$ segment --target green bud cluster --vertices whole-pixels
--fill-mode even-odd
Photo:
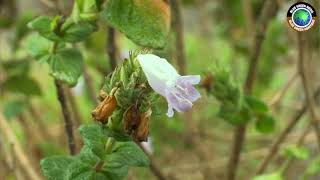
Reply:
[[[155,101],[157,100],[158,96],[151,88],[148,84],[146,77],[143,72],[139,63],[136,58],[138,52],[131,52],[128,58],[123,61],[122,65],[117,67],[113,73],[108,77],[106,79],[102,90],[109,93],[111,95],[112,90],[116,88],[114,95],[116,99],[117,103],[117,107],[115,111],[108,122],[108,125],[118,131],[123,132],[123,128],[124,120],[123,116],[126,111],[132,106],[136,107],[139,114],[145,113],[149,110],[154,109]]]
[[[233,125],[237,125],[245,123],[252,119],[255,119],[256,129],[263,133],[268,133],[274,130],[275,124],[273,117],[269,113],[268,107],[264,102],[257,98],[250,96],[245,95],[242,91],[240,87],[234,80],[232,76],[230,71],[225,67],[221,65],[216,65],[218,66],[214,67],[212,72],[207,74],[207,76],[202,83],[203,87],[207,89],[209,93],[213,95],[220,103],[220,109],[217,116],[221,118]]]

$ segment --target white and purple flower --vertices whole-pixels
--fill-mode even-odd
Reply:
[[[179,75],[172,65],[168,63],[166,59],[157,56],[152,54],[139,54],[137,58],[147,78],[149,84],[154,91],[165,97],[168,103],[168,109],[167,116],[171,118],[174,114],[173,108],[174,109],[179,112],[183,112],[189,110],[192,106],[194,101],[200,98],[200,93],[192,86],[200,82],[200,75],[196,75],[184,76]]]

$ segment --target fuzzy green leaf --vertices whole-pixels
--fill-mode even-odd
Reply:
[[[137,44],[142,46],[156,48],[162,48],[165,46],[168,32],[170,19],[169,12],[168,4],[161,0],[145,0],[141,1],[131,0],[109,0],[107,3],[107,8],[102,12],[102,16],[114,27],[125,34],[129,38]]]
[[[149,159],[141,149],[140,147],[133,142],[117,142],[113,151],[110,155],[107,156],[107,163],[110,162],[118,163],[123,165],[130,166],[134,166],[145,167],[149,166]]]
[[[24,42],[24,45],[27,51],[34,59],[38,60],[42,60],[42,58],[50,53],[50,48],[51,48],[53,43],[47,39],[43,37],[38,34],[33,34],[29,36],[28,36]]]
[[[70,42],[72,43],[82,41],[88,38],[89,35],[93,32],[97,30],[97,29],[96,25],[86,21],[81,21],[77,23],[71,22],[70,23],[70,25],[66,25],[67,27],[62,26],[62,33],[63,33],[62,37],[63,41]],[[69,21],[73,21],[70,19],[69,19]],[[68,24],[67,22],[66,24]]]
[[[40,16],[28,23],[28,27],[36,31],[42,36],[53,41],[57,41],[55,42],[61,41],[61,39],[58,35],[54,33],[54,29],[57,23],[57,18],[54,18],[46,16]]]
[[[66,83],[71,86],[73,86],[77,84],[78,79],[82,73],[83,63],[83,59],[81,54],[77,49],[73,49],[69,48],[70,49],[64,49],[58,50],[53,54],[46,56],[48,64],[49,64],[50,68],[50,73],[54,78],[62,81]]]
[[[270,133],[274,131],[275,127],[275,121],[272,116],[263,114],[262,115],[258,115],[257,120],[255,125],[257,130],[262,133]]]
[[[80,134],[82,137],[84,141],[84,144],[90,149],[98,156],[101,158],[103,158],[105,154],[104,148],[107,141],[107,137],[105,132],[102,126],[97,123],[94,123],[90,124],[82,125],[79,129]]]
[[[41,171],[46,180],[60,180],[64,179],[66,172],[67,167],[75,160],[71,157],[63,156],[53,156],[43,159],[40,163]]]

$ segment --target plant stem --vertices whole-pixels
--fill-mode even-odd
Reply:
[[[180,0],[171,0],[171,6],[172,22],[173,30],[175,33],[175,37],[176,53],[176,58],[178,66],[178,69],[179,73],[184,74],[186,73],[186,62],[184,50],[184,42],[183,27],[183,23],[181,11]]]
[[[110,68],[111,72],[116,68],[117,64],[117,56],[118,50],[116,42],[116,33],[113,27],[108,26],[107,31],[107,53],[108,55]],[[106,74],[107,75],[109,72],[106,73]]]
[[[149,158],[150,159],[150,163],[149,167],[151,171],[158,180],[165,180],[167,179],[160,169],[156,164],[153,159],[151,155],[144,147],[140,142],[136,142],[136,143],[144,152]]]
[[[299,65],[299,69],[300,75],[302,82],[306,99],[309,107],[309,110],[311,121],[313,125],[318,142],[319,150],[320,148],[320,129],[318,121],[318,118],[316,114],[315,106],[315,102],[311,94],[312,89],[310,83],[309,69],[306,69],[309,67],[306,61],[306,59],[304,55],[304,51],[305,51],[304,47],[306,44],[306,40],[303,34],[298,32],[298,43]]]
[[[250,59],[249,66],[244,87],[244,93],[249,96],[251,93],[254,81],[256,78],[256,73],[260,54],[262,45],[262,43],[264,40],[265,33],[270,20],[275,16],[278,8],[277,5],[275,6],[274,0],[264,1],[264,5],[260,17],[260,22],[257,26],[256,32],[254,40],[255,40],[255,45],[253,48],[252,53]],[[245,140],[246,128],[246,124],[242,124],[244,125],[240,125],[235,129],[234,138],[232,149],[232,154],[231,154],[228,166],[228,180],[234,180],[235,178],[241,151]]]
[[[258,166],[256,174],[263,174],[268,165],[271,161],[274,156],[276,155],[278,150],[280,146],[284,141],[288,135],[296,125],[307,110],[308,106],[308,105],[306,102],[303,107],[298,111],[296,113],[293,118],[284,129],[273,143],[270,148],[269,151],[265,157],[262,161],[260,165]],[[314,99],[316,99],[320,97],[320,88],[319,86],[313,96]]]
[[[116,142],[116,140],[112,137],[108,137],[108,138],[105,149],[106,154],[110,154],[111,153],[114,146]],[[104,162],[103,160],[100,160],[95,164],[94,169],[96,172],[99,172],[103,166]]]
[[[63,88],[63,84],[58,80],[55,80],[55,83],[57,95],[61,108],[61,110],[63,114],[65,130],[66,131],[69,149],[71,155],[74,155],[76,151],[74,134],[73,131],[73,123],[71,119],[71,114],[66,101],[66,95]]]

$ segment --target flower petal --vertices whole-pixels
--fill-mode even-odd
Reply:
[[[165,90],[167,86],[174,86],[175,82],[176,82],[179,75],[175,69],[174,68],[174,67],[169,64],[166,59],[164,59],[152,54],[142,54],[137,56],[137,60],[138,60],[146,76],[150,86],[158,93],[163,96],[165,96]]]
[[[190,75],[186,76],[182,76],[178,78],[178,81],[183,83],[188,82],[193,85],[201,83],[200,82],[200,75]]]
[[[186,111],[192,107],[193,103],[181,94],[178,92],[174,90],[167,90],[166,93],[166,97],[168,104],[168,105],[172,107],[179,112],[183,112]]]

